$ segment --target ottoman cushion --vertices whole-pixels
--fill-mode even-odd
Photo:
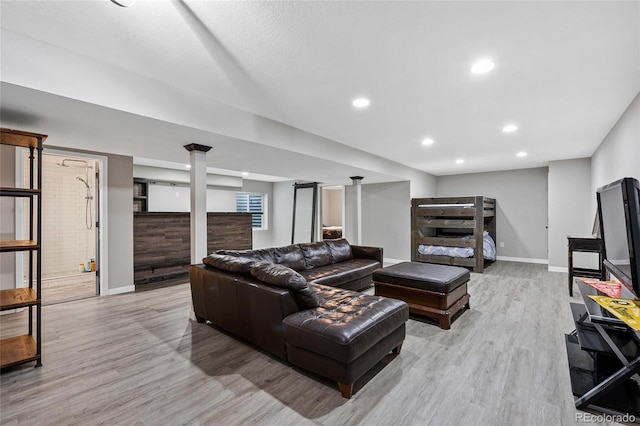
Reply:
[[[412,262],[404,262],[378,270],[373,273],[373,281],[415,288],[442,293],[448,293],[470,280],[470,272],[465,268],[453,266]]]
[[[320,303],[320,307],[290,315],[283,320],[283,334],[287,343],[347,364],[356,359],[402,325],[410,317],[407,303],[399,300],[363,294],[347,290],[309,283],[309,287],[315,291]]]

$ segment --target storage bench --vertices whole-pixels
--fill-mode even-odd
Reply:
[[[470,309],[467,285],[471,275],[468,270],[460,267],[425,263],[409,262],[404,262],[377,270],[373,274],[376,295],[399,299],[405,301],[408,305],[411,313],[432,317],[438,320],[441,329],[450,329],[452,316],[464,308]]]

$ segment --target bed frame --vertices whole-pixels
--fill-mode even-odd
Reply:
[[[496,241],[496,222],[495,199],[481,196],[471,197],[421,198],[412,199],[411,214],[412,218],[411,261],[462,266],[472,268],[474,272],[483,273],[485,265],[483,254],[483,231],[487,230],[492,238]],[[463,258],[435,255],[423,255],[418,252],[419,245],[434,245],[452,247],[470,247],[475,249],[475,256],[470,258]],[[473,235],[472,239],[459,239],[466,235]]]

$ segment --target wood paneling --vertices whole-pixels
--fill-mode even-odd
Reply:
[[[187,275],[190,262],[190,213],[134,213],[134,283],[140,284],[174,278]],[[207,249],[208,253],[221,249],[252,249],[252,239],[251,215],[244,213],[207,213]]]

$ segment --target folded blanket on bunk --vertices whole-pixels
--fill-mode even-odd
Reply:
[[[465,247],[431,246],[433,245],[421,245],[417,248],[419,253],[425,255],[438,255],[454,257],[461,257],[466,258],[474,256],[474,249]],[[491,260],[496,260],[496,249],[495,242],[489,234],[483,234],[483,253],[484,259]],[[474,239],[473,235],[461,237],[461,239]]]

